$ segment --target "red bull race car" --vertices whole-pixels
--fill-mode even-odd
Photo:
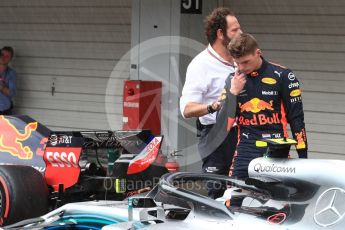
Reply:
[[[27,116],[0,116],[0,225],[7,225],[25,219],[39,216],[66,203],[99,199],[107,199],[122,200],[127,196],[139,193],[154,186],[162,175],[170,171],[178,171],[178,164],[161,153],[160,149],[163,136],[153,136],[149,130],[119,131],[83,131],[55,132]]]

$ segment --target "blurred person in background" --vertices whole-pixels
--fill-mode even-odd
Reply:
[[[1,49],[0,64],[0,114],[3,115],[10,115],[12,114],[13,104],[13,97],[15,96],[16,92],[16,73],[13,68],[10,67],[9,64],[13,57],[14,53],[14,51],[12,47],[6,46]]]

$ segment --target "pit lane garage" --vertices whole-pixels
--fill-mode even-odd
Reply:
[[[124,79],[139,80],[157,80],[162,82],[162,103],[161,134],[166,137],[162,147],[164,152],[179,150],[184,157],[179,159],[183,168],[189,171],[200,171],[199,157],[193,144],[197,142],[195,135],[194,121],[186,121],[181,118],[178,109],[178,102],[188,63],[206,44],[202,23],[205,16],[214,8],[220,6],[229,7],[235,11],[243,29],[256,37],[264,50],[266,58],[278,63],[282,63],[292,69],[302,84],[303,96],[311,158],[344,159],[344,91],[344,24],[344,2],[336,1],[308,0],[304,1],[264,0],[260,2],[253,0],[238,1],[228,0],[198,0],[187,1],[181,0],[122,0],[50,1],[32,0],[28,3],[23,1],[16,2],[3,0],[0,24],[0,46],[9,45],[15,47],[15,57],[12,64],[18,73],[18,91],[15,101],[15,114],[29,115],[52,130],[122,130],[123,114],[123,89]],[[181,13],[181,5],[185,2],[195,6],[198,1],[202,14],[194,12]],[[185,37],[191,39],[199,44],[179,42],[173,45],[171,36]],[[161,36],[168,36],[167,46],[159,45],[160,40],[153,40],[146,46],[138,45]],[[107,92],[109,76],[112,80]]]
[[[190,1],[141,0],[123,1],[46,1],[33,0],[29,3],[22,1],[3,1],[0,24],[0,46],[11,45],[16,49],[16,56],[12,64],[18,73],[18,94],[15,100],[15,113],[29,115],[52,130],[99,130],[121,130],[123,121],[123,79],[156,80],[158,75],[163,87],[162,102],[161,134],[166,137],[162,147],[165,154],[181,149],[183,157],[179,159],[184,171],[198,171],[200,167],[199,159],[194,145],[196,141],[193,124],[179,119],[177,108],[180,87],[183,83],[186,66],[191,59],[203,46],[188,50],[187,54],[176,50],[186,50],[186,45],[182,43],[175,46],[168,44],[162,53],[152,52],[162,47],[154,47],[149,56],[137,45],[160,36],[177,36],[186,37],[205,44],[201,23],[205,15],[213,8],[219,6],[229,6],[235,10],[243,28],[258,38],[267,57],[278,62],[282,62],[295,70],[302,84],[311,158],[327,158],[344,159],[344,79],[343,75],[344,45],[344,3],[340,1],[325,2],[320,0],[314,1],[279,1],[267,0],[259,2],[253,0],[239,1],[224,0],[192,1],[194,5],[198,2],[202,13],[181,13],[181,5]],[[165,90],[170,85],[176,86],[176,90]],[[140,53],[133,58],[132,53]]]

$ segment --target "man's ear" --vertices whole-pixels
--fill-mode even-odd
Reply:
[[[223,39],[224,37],[223,31],[220,29],[218,29],[217,32],[217,38],[219,39]]]
[[[257,48],[259,49],[256,49],[255,53],[259,55],[260,57],[262,54],[262,53],[261,49]]]

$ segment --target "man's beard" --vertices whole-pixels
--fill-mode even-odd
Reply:
[[[231,38],[229,38],[226,34],[224,37],[224,41],[223,39],[222,44],[226,49],[231,40]]]

